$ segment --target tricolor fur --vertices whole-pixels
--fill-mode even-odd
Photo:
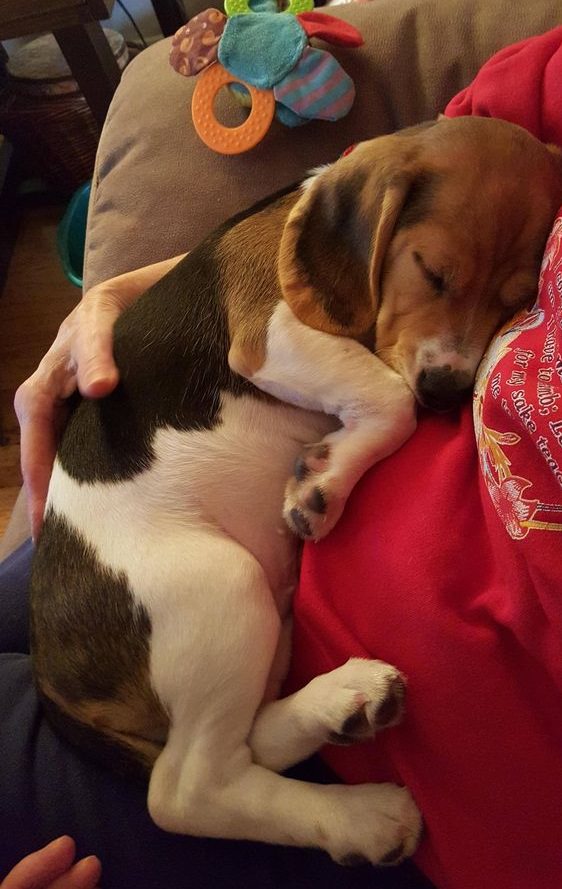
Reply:
[[[353,485],[372,464],[396,450],[415,431],[415,399],[446,409],[470,388],[481,353],[504,315],[529,299],[549,224],[562,195],[560,158],[513,126],[490,121],[444,122],[360,145],[352,154],[317,175],[304,191],[290,190],[225,224],[123,315],[115,329],[115,354],[121,377],[116,391],[104,401],[76,403],[57,456],[32,581],[33,649],[37,682],[49,712],[70,738],[116,763],[138,765],[149,777],[148,805],[155,822],[171,831],[325,848],[335,860],[392,863],[413,852],[420,833],[419,813],[407,790],[393,786],[325,787],[290,780],[277,774],[330,742],[351,743],[395,723],[401,716],[404,682],[397,669],[383,662],[354,659],[288,698],[278,700],[289,657],[291,597],[298,569],[298,545],[288,526],[304,538],[321,538],[337,523]]]

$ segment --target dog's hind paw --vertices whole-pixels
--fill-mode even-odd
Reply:
[[[307,695],[308,711],[313,714],[321,714],[320,720],[325,729],[324,742],[341,745],[349,745],[370,739],[383,730],[399,724],[405,711],[406,679],[396,668],[382,661],[357,658],[352,658],[343,665],[328,673],[317,676],[301,692],[301,696]]]
[[[357,692],[354,701],[355,709],[344,720],[338,730],[330,732],[328,740],[331,744],[347,746],[372,738],[377,732],[400,723],[404,711],[405,683],[399,673],[388,680],[387,688],[382,699],[378,701],[371,696]]]
[[[351,800],[352,816],[350,822],[353,826],[353,830],[348,836],[342,837],[330,850],[333,859],[338,863],[349,866],[370,863],[376,866],[386,866],[397,865],[414,853],[419,843],[422,831],[422,820],[418,809],[409,791],[405,788],[390,784],[356,785],[352,788],[353,796]]]

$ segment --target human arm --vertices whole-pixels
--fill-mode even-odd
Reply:
[[[76,307],[62,323],[55,340],[35,371],[17,390],[14,405],[21,429],[21,468],[27,495],[29,517],[33,536],[37,536],[41,526],[51,471],[56,453],[58,438],[66,420],[66,399],[78,388],[82,395],[89,398],[103,397],[114,389],[118,381],[118,371],[113,359],[113,327],[119,315],[145,291],[162,277],[183,258],[184,254],[115,277],[90,289]]]

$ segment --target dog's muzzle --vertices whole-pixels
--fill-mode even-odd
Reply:
[[[442,412],[450,410],[458,406],[471,391],[473,383],[471,375],[465,371],[453,370],[449,364],[438,367],[433,367],[421,370],[416,381],[416,396],[421,405],[435,411]]]

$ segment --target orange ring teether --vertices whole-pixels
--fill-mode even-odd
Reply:
[[[198,135],[207,146],[216,152],[229,155],[239,154],[251,149],[265,136],[272,122],[275,111],[275,100],[273,91],[257,89],[232,75],[220,63],[215,63],[199,76],[192,97],[192,113],[193,123]],[[250,93],[252,104],[249,116],[243,124],[237,127],[226,127],[216,119],[213,106],[216,95],[222,87],[232,83],[238,83],[244,86]]]

